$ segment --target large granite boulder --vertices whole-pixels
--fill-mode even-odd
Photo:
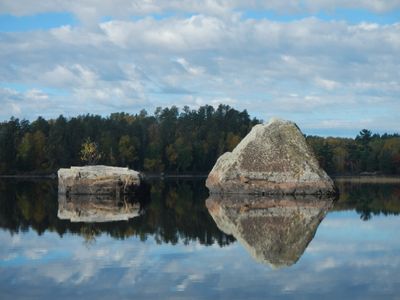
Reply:
[[[68,220],[75,222],[95,223],[102,222],[126,221],[141,215],[141,208],[139,203],[131,201],[124,197],[118,199],[113,196],[107,195],[72,195],[58,194],[58,211],[57,216],[59,219]]]
[[[333,194],[335,190],[333,181],[320,166],[313,152],[307,143],[302,133],[294,122],[273,119],[267,124],[261,124],[254,126],[250,132],[236,147],[232,152],[228,152],[219,157],[207,179],[206,184],[211,193],[231,193],[254,194]]]
[[[59,194],[76,195],[87,195],[91,194],[104,195],[112,195],[119,196],[133,192],[140,183],[140,176],[139,172],[125,168],[97,165],[93,166],[73,167],[67,169],[59,169],[58,174],[58,190]]]
[[[319,198],[312,195],[296,198],[290,195],[284,195],[279,197],[246,195],[221,195],[215,194],[205,201],[209,212],[220,230],[235,237],[238,241],[251,255],[256,261],[278,268],[292,265],[297,262],[313,238],[320,223],[333,204],[333,198]]]

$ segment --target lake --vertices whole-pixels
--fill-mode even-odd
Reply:
[[[340,193],[339,199],[289,198],[240,199],[233,197],[209,197],[203,179],[155,180],[148,181],[142,191],[133,199],[112,200],[103,198],[88,199],[58,199],[57,181],[49,180],[28,181],[4,178],[0,183],[0,299],[69,299],[77,297],[82,299],[280,299],[340,299],[395,299],[400,297],[400,184],[383,184],[338,182]]]

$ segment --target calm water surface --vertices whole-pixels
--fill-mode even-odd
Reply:
[[[400,185],[366,184],[339,184],[341,195],[338,199],[264,199],[209,198],[203,180],[151,181],[135,199],[119,201],[101,198],[87,199],[65,199],[57,197],[57,183],[53,181],[30,182],[11,180],[0,180],[0,299],[70,299],[74,297],[93,299],[239,299],[283,298],[302,299],[400,299]]]

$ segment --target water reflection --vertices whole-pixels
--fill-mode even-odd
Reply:
[[[204,203],[208,196],[208,192],[204,185],[204,180],[182,180],[164,181],[156,180],[148,183],[147,187],[126,204],[112,202],[96,201],[92,204],[76,200],[69,201],[58,200],[57,181],[46,180],[42,181],[30,181],[0,180],[0,227],[12,233],[16,233],[32,229],[40,235],[47,231],[55,231],[61,236],[67,233],[79,234],[86,238],[88,230],[89,214],[92,222],[103,221],[91,224],[91,231],[97,235],[106,234],[118,239],[124,239],[135,235],[145,241],[150,235],[159,243],[172,243],[198,241],[202,244],[211,245],[215,243],[221,246],[228,245],[235,241],[234,237],[219,230],[209,213]],[[338,183],[340,197],[334,204],[330,211],[355,210],[361,219],[367,221],[378,215],[398,215],[400,211],[400,186],[391,184],[385,185]],[[123,211],[124,216],[115,216]],[[94,220],[94,210],[98,218]],[[105,219],[106,211],[110,217]]]
[[[149,182],[141,191],[132,198],[118,201],[95,198],[94,201],[83,201],[77,198],[67,199],[58,198],[57,187],[57,181],[28,181],[0,180],[0,227],[13,234],[32,229],[40,235],[47,231],[56,232],[61,237],[69,233],[80,235],[86,240],[92,240],[104,234],[117,239],[125,239],[131,237],[137,237],[144,241],[151,237],[158,243],[167,243],[176,244],[180,241],[187,244],[193,240],[205,245],[216,244],[220,246],[228,245],[234,241],[233,237],[225,234],[218,229],[208,212],[204,204],[208,192],[202,180],[192,181],[183,180],[175,181],[163,181],[157,180]]]
[[[320,199],[312,196],[297,198],[290,196],[284,196],[279,198],[261,197],[247,195],[212,195],[206,200],[206,205],[218,228],[227,234],[231,234],[240,242],[256,261],[278,267],[289,266],[297,262],[314,236],[318,226],[333,204],[333,198]]]
[[[262,249],[263,243],[271,247],[265,257],[261,250],[260,258],[274,262],[289,264],[301,256],[297,263],[288,268],[273,270],[255,261],[235,239],[218,228],[205,205],[208,194],[203,181],[155,181],[149,183],[148,193],[137,198],[144,213],[127,221],[90,223],[62,220],[57,217],[59,207],[56,181],[42,181],[38,182],[7,180],[0,180],[0,299],[54,299],[54,294],[59,299],[112,299],[116,297],[127,299],[308,299],[397,299],[400,292],[400,241],[398,237],[400,218],[393,216],[400,212],[400,185],[339,185],[341,195],[320,224],[315,224],[324,214],[324,204],[318,201],[316,208],[312,202],[268,201],[260,207],[242,204],[241,217],[224,220],[233,234],[242,233],[236,236],[251,245],[258,235],[264,237],[265,241],[258,239],[252,251]],[[314,234],[308,227],[318,226],[317,232],[305,251],[301,254],[308,238]],[[289,226],[284,221],[293,215],[297,215]],[[274,211],[275,218],[268,218],[267,210]],[[259,222],[269,220],[263,228]],[[302,221],[301,214],[310,216]],[[89,248],[86,241],[94,241]],[[247,234],[243,234],[243,228],[248,228]],[[225,210],[233,209],[226,205]]]
[[[58,194],[58,211],[57,215],[59,219],[68,220],[72,222],[78,222],[95,223],[102,222],[125,221],[140,216],[141,212],[142,212],[140,203],[133,201],[126,196],[121,199],[110,195],[72,195]]]
[[[367,221],[376,216],[383,214],[384,215],[400,215],[400,184],[385,184],[363,183],[359,184],[350,182],[340,181],[335,183],[340,191],[340,196],[334,207],[334,211],[351,210],[355,210],[360,216],[362,220]]]

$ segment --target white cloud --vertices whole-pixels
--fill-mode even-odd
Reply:
[[[400,90],[400,24],[382,25],[371,23],[349,24],[343,21],[326,21],[310,18],[285,23],[261,19],[239,19],[236,12],[221,16],[205,12],[189,16],[181,15],[159,19],[149,16],[137,20],[123,19],[99,23],[96,28],[65,26],[49,30],[13,33],[1,33],[0,56],[0,79],[5,95],[0,101],[7,104],[0,109],[0,118],[7,119],[12,115],[28,117],[36,116],[44,111],[49,115],[60,113],[71,115],[88,112],[105,114],[118,110],[136,111],[143,107],[152,110],[157,105],[188,104],[194,107],[205,104],[227,103],[263,118],[275,115],[296,120],[302,128],[354,128],[354,124],[362,124],[372,129],[400,130],[395,115],[400,109],[398,98]],[[99,3],[98,14],[110,9],[109,14],[130,14],[130,10],[137,10],[162,12],[166,6],[155,1],[125,5],[126,12],[116,5],[105,2]],[[242,6],[241,2],[207,1],[207,10],[223,11]],[[40,2],[34,10],[78,9],[78,6],[61,2]],[[13,2],[3,2],[1,8],[25,15],[30,9],[21,7]],[[335,7],[339,2],[322,1],[317,7]],[[200,6],[188,0],[183,6],[182,10]],[[25,87],[30,93],[14,89],[14,83]],[[296,0],[286,4],[296,10]],[[177,7],[177,2],[171,1],[167,7]],[[90,6],[91,1],[82,2],[82,7]],[[249,5],[257,6],[261,4],[254,0]],[[279,5],[280,1],[274,1],[267,5]],[[32,104],[41,102],[40,110]],[[370,7],[366,1],[358,2]]]
[[[185,58],[179,57],[181,58],[177,58],[176,61],[182,68],[190,74],[194,76],[201,75],[203,72],[204,74],[204,68],[200,67],[192,66]]]
[[[14,89],[6,88],[0,88],[0,116],[6,119],[12,116],[21,117],[26,117],[31,116],[36,112],[42,112],[48,109],[52,106],[51,100],[49,99],[49,95],[43,91],[39,89],[30,89],[26,91],[20,92]]]
[[[75,64],[70,66],[57,65],[49,71],[44,72],[41,79],[49,85],[55,87],[64,88],[74,86],[82,86],[80,85],[88,86],[92,86],[97,79],[97,75],[92,71],[86,67],[79,64]]]
[[[38,89],[29,89],[25,94],[26,98],[36,101],[34,100],[47,100],[49,98],[48,94],[47,94],[42,91]]]
[[[340,84],[338,82],[331,80],[317,77],[315,80],[316,84],[319,86],[324,88],[328,90],[332,90],[340,86]]]
[[[286,1],[274,0],[267,1],[255,0],[177,0],[166,1],[162,0],[129,1],[127,0],[102,0],[98,1],[86,0],[82,0],[78,2],[61,0],[43,0],[39,2],[34,2],[26,0],[3,0],[0,5],[0,13],[7,13],[19,16],[48,12],[58,12],[67,11],[74,14],[84,21],[93,20],[98,20],[102,16],[112,16],[122,18],[133,15],[142,15],[174,11],[186,13],[204,13],[218,15],[222,15],[232,11],[245,9],[260,10],[271,10],[276,12],[289,14],[306,12],[313,13],[320,11],[330,12],[340,9],[363,9],[377,13],[381,13],[400,8],[400,0],[394,0],[377,1],[359,0],[348,1],[342,0],[305,0],[301,1],[297,0],[290,0]]]

